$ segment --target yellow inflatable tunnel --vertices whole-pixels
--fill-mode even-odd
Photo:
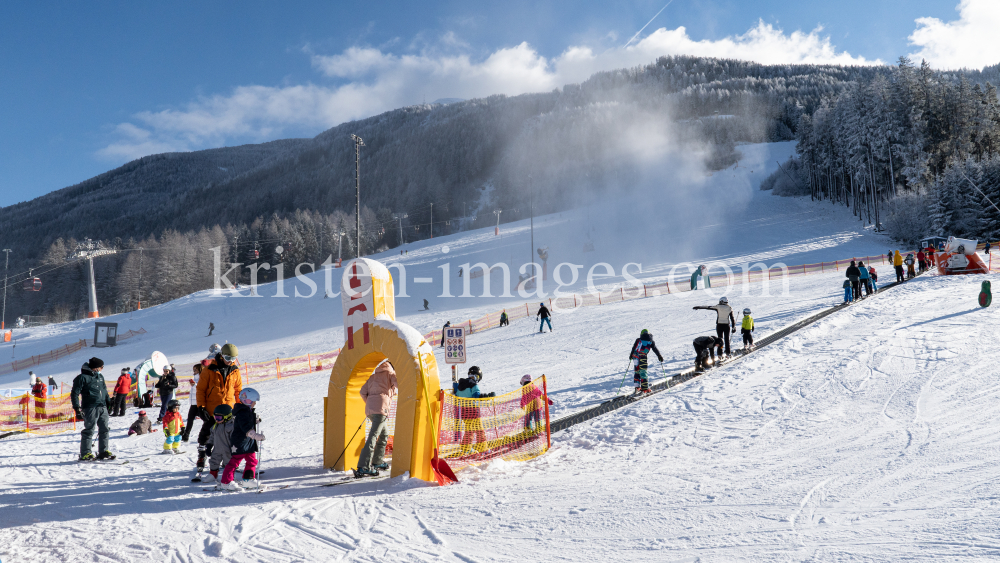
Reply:
[[[389,359],[397,374],[398,394],[391,468],[391,476],[398,476],[408,471],[411,477],[429,481],[435,480],[431,462],[436,442],[433,427],[440,409],[439,394],[440,386],[436,361],[431,347],[417,330],[404,323],[391,320],[376,319],[368,328],[368,338],[364,338],[359,328],[354,337],[354,349],[343,348],[332,369],[325,409],[324,446],[324,466],[336,470],[355,468],[366,438],[364,431],[356,432],[365,419],[365,403],[358,392],[382,360]]]

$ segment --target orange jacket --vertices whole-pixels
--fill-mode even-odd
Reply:
[[[206,408],[209,414],[213,413],[215,408],[222,404],[233,406],[236,402],[242,389],[241,373],[237,364],[231,367],[218,365],[218,361],[214,361],[208,366],[202,368],[197,387],[197,405]],[[228,375],[224,377],[223,373],[228,370]]]

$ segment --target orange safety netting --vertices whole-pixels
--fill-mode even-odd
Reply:
[[[31,433],[48,435],[75,429],[75,416],[71,405],[70,394],[66,394],[40,399],[27,393],[23,395],[9,398],[0,398],[0,432],[26,431]]]
[[[439,435],[439,452],[453,470],[497,458],[512,461],[526,461],[542,455],[549,449],[551,442],[546,379],[544,375],[512,392],[496,397],[478,399],[457,397],[442,390]]]

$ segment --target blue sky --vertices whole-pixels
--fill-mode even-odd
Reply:
[[[551,2],[508,0],[501,2],[279,2],[254,0],[215,2],[177,0],[172,2],[0,2],[0,58],[4,80],[0,95],[0,205],[8,205],[77,183],[142,155],[175,150],[192,150],[314,135],[336,124],[401,106],[446,97],[470,97],[540,91],[583,80],[594,71],[651,62],[659,54],[681,53],[748,58],[769,62],[891,63],[902,54],[922,54],[938,67],[979,66],[1000,62],[994,31],[1000,23],[997,0],[897,1],[844,0],[821,2],[706,0],[674,0],[627,49],[624,44],[664,6],[665,1]]]

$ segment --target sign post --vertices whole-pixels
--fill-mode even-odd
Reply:
[[[445,337],[446,359],[446,364],[458,364],[466,362],[466,335],[464,327],[450,327],[445,329]]]

